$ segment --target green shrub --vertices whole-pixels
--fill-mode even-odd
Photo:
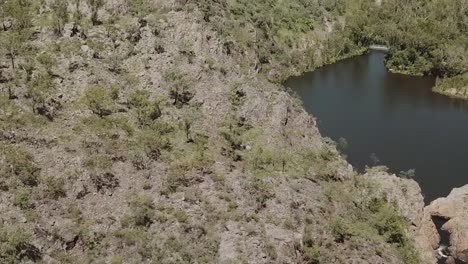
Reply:
[[[222,149],[222,155],[229,157],[234,161],[239,161],[243,160],[242,149],[243,151],[243,136],[250,127],[246,123],[245,125],[245,121],[231,114],[229,114],[225,119],[223,126],[220,128],[220,132],[221,136],[226,140],[227,146]]]
[[[182,223],[186,223],[188,220],[188,216],[186,212],[181,210],[175,212],[175,216],[178,222]]]
[[[45,192],[50,198],[55,199],[61,198],[66,196],[65,185],[65,183],[63,179],[50,176],[44,178]]]
[[[127,3],[131,14],[138,17],[142,17],[142,18],[150,14],[154,11],[154,6],[147,0],[128,0]]]
[[[252,194],[256,197],[256,201],[258,206],[258,209],[265,208],[266,206],[266,202],[270,199],[274,197],[275,197],[275,195],[273,187],[265,178],[259,176],[255,176],[251,179],[250,184],[250,185],[252,192]]]
[[[15,264],[24,263],[25,259],[35,262],[39,261],[42,257],[41,251],[34,246],[30,243],[32,236],[23,229],[17,228],[7,227],[3,225],[0,225],[0,262],[3,263]]]
[[[100,117],[103,117],[109,115],[113,112],[114,102],[112,90],[101,86],[90,86],[85,92],[84,101],[88,107],[92,112]]]
[[[130,208],[131,213],[130,215],[131,223],[135,226],[145,227],[149,227],[154,221],[155,211],[155,206],[152,199],[148,196],[133,194],[130,198],[128,203]]]
[[[132,107],[136,108],[137,117],[141,126],[148,126],[152,124],[152,122],[159,118],[161,114],[160,104],[158,100],[149,101],[149,93],[145,91],[140,90],[136,90],[130,94],[128,102]]]
[[[24,210],[31,209],[35,207],[35,206],[31,199],[31,190],[23,189],[22,189],[15,195],[14,205],[19,207]]]
[[[271,259],[276,260],[278,257],[277,249],[273,243],[269,241],[269,242],[266,243],[265,248],[267,254]]]
[[[133,135],[134,129],[130,123],[127,116],[123,115],[119,115],[115,114],[115,115],[104,117],[99,117],[95,116],[87,117],[82,118],[78,124],[74,128],[75,132],[80,132],[84,131],[89,132],[100,137],[104,139],[110,139],[114,138],[118,135],[125,134],[129,136]]]
[[[83,165],[84,167],[94,171],[99,170],[106,170],[112,167],[113,162],[111,158],[107,155],[91,155],[83,161]]]
[[[31,97],[33,101],[33,111],[36,112],[37,110],[36,109],[39,104],[42,108],[45,108],[46,103],[49,96],[51,96],[53,91],[54,91],[54,87],[51,76],[47,74],[41,74],[27,85],[28,92]]]
[[[193,174],[188,172],[193,171],[203,174],[209,174],[213,172],[211,168],[214,162],[211,158],[205,155],[202,156],[200,152],[192,152],[177,160],[172,162],[169,167],[168,172],[167,187],[170,192],[175,192],[180,187],[187,187],[196,182],[202,180]]]
[[[37,61],[47,69],[49,69],[57,64],[57,60],[50,54],[46,52],[42,52],[36,57]]]
[[[169,94],[170,98],[175,101],[173,103],[176,107],[181,108],[189,103],[194,96],[194,95],[190,88],[192,84],[191,80],[186,76],[188,75],[175,68],[171,68],[166,71],[164,75],[164,86],[169,89]]]
[[[331,223],[331,227],[332,233],[334,237],[336,242],[342,243],[346,240],[350,239],[351,237],[355,235],[353,228],[351,224],[346,222],[343,218],[335,218]]]
[[[136,142],[139,148],[142,149],[151,160],[157,160],[160,158],[162,150],[168,150],[172,147],[168,137],[164,133],[168,131],[163,131],[157,130],[161,127],[155,127],[155,129],[147,128],[140,131],[136,136]]]
[[[33,157],[29,152],[21,148],[15,147],[6,147],[1,153],[5,162],[6,166],[3,167],[1,171],[3,175],[9,178],[13,176],[18,178],[24,185],[32,186],[36,186],[39,182],[39,178],[40,168],[35,165]]]
[[[114,236],[122,240],[124,244],[128,246],[132,246],[146,242],[148,242],[147,234],[149,233],[144,230],[138,229],[123,228],[118,230],[114,232]]]

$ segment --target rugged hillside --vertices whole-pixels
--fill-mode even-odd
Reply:
[[[305,113],[299,102],[280,87],[266,79],[279,80],[287,74],[318,66],[360,51],[359,45],[337,41],[344,14],[333,1],[261,1],[256,4],[245,1],[97,1],[43,1],[10,0],[1,2],[3,55],[0,70],[0,209],[0,263],[370,263],[421,263],[410,235],[420,221],[400,202],[412,199],[414,208],[422,209],[422,198],[414,182],[395,178],[373,168],[366,176],[356,174],[340,156],[332,142],[321,137],[312,118]],[[403,191],[396,196],[379,185],[383,178],[395,182]],[[307,50],[314,61],[302,60],[309,55],[294,56]],[[267,14],[272,7],[276,12],[273,20]],[[281,71],[295,64],[290,73]]]

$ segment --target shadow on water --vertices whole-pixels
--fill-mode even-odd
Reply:
[[[384,53],[374,51],[365,55],[345,60],[287,80],[284,85],[289,87],[302,99],[305,109],[318,119],[318,126],[322,134],[336,141],[345,139],[348,147],[343,151],[349,161],[357,170],[363,170],[366,165],[385,165],[394,173],[416,169],[416,178],[423,191],[427,203],[439,197],[446,196],[453,188],[465,185],[468,181],[465,176],[468,171],[468,157],[465,152],[468,147],[468,102],[454,99],[431,92],[436,80],[430,77],[418,77],[389,73],[383,65]]]

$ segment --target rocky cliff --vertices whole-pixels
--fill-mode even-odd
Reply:
[[[35,2],[10,0],[2,4],[4,21],[1,36],[11,44],[1,61],[0,134],[0,263],[367,263],[421,263],[412,235],[421,223],[422,197],[416,184],[374,169],[361,176],[341,157],[334,144],[320,135],[313,118],[304,111],[299,101],[278,85],[272,83],[262,74],[285,68],[278,49],[269,63],[258,49],[262,42],[249,46],[214,29],[215,16],[207,16],[207,11],[189,1],[101,1],[77,2],[63,6],[60,1],[47,1],[43,6]],[[338,58],[327,53],[329,26],[340,23],[325,7],[317,6],[324,15],[313,33],[296,47],[284,53],[288,60],[294,59],[293,53],[307,51],[316,54],[314,67]],[[248,40],[255,30],[238,33]],[[308,61],[297,69],[307,69]]]

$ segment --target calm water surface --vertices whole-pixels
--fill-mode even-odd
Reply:
[[[360,170],[367,165],[386,165],[394,173],[411,169],[416,169],[416,178],[422,189],[427,202],[446,195],[455,187],[460,187],[468,183],[468,103],[460,100],[456,100],[430,92],[436,80],[428,77],[412,77],[387,72],[383,64],[384,54],[380,52],[371,52],[369,54],[346,60],[317,70],[299,77],[290,78],[285,84],[296,92],[302,100],[306,110],[318,119],[318,126],[322,134],[338,142],[346,142],[342,150],[347,156],[350,163]]]

